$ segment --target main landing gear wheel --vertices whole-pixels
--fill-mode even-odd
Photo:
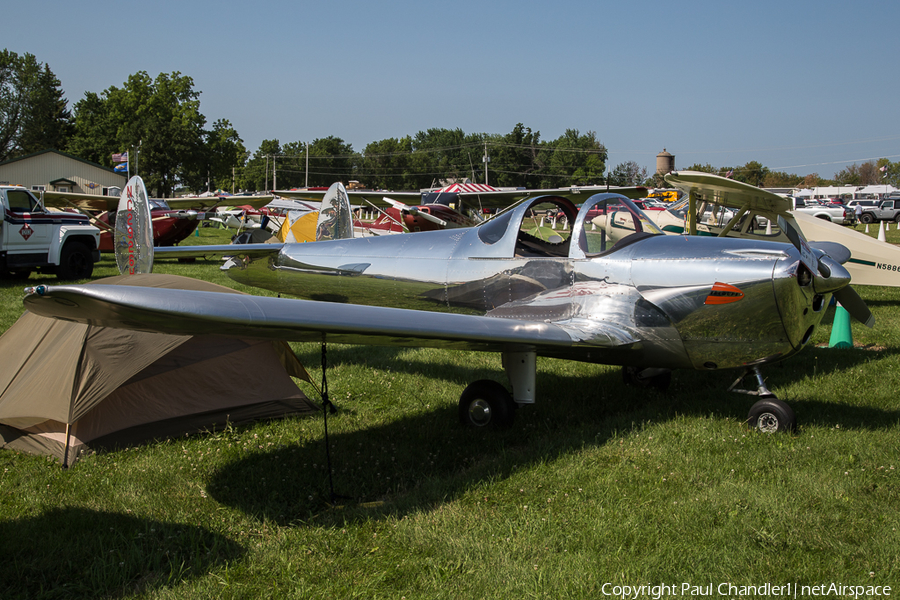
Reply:
[[[461,395],[459,402],[459,416],[462,424],[473,427],[507,428],[512,424],[516,405],[507,389],[501,383],[491,380],[479,380],[468,385]]]
[[[747,424],[752,428],[764,433],[785,432],[793,432],[796,428],[796,418],[793,409],[787,404],[774,396],[768,396],[762,398],[752,406],[748,414]]]

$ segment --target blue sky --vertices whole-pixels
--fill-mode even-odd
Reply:
[[[361,152],[369,142],[412,134],[433,127],[506,134],[519,122],[552,141],[569,128],[594,132],[610,152],[609,167],[631,159],[653,172],[656,154],[666,148],[682,168],[698,162],[728,167],[756,160],[773,170],[827,177],[849,165],[883,157],[900,161],[900,67],[897,60],[896,28],[900,20],[900,2],[827,3],[802,0],[741,2],[602,1],[460,0],[453,2],[332,0],[328,2],[157,1],[153,3],[21,0],[4,8],[5,47],[20,54],[32,53],[58,76],[71,106],[87,92],[122,85],[133,72],[180,73],[192,77],[208,122],[228,118],[251,152],[265,139],[277,139],[283,144],[335,135]]]

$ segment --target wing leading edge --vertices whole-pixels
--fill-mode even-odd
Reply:
[[[74,285],[70,286],[40,286],[31,290],[24,300],[25,307],[36,314],[99,326],[178,334],[211,334],[297,341],[327,341],[337,343],[426,347],[465,350],[500,351],[521,348],[555,356],[595,349],[641,345],[632,335],[613,326],[603,331],[595,331],[587,341],[582,330],[558,324],[473,315],[456,314],[213,292],[147,288],[113,285]]]

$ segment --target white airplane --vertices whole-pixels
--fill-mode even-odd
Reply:
[[[850,255],[844,265],[851,275],[854,285],[867,285],[900,287],[900,248],[877,240],[858,231],[798,212],[790,210],[790,201],[786,198],[741,182],[702,172],[680,171],[665,176],[667,182],[689,195],[690,203],[685,219],[679,227],[677,217],[674,222],[656,223],[667,233],[682,233],[682,230],[699,235],[711,235],[786,242],[790,242],[789,237],[777,225],[779,218],[784,219],[800,232],[807,241],[839,244],[849,249]],[[722,223],[706,224],[696,217],[703,212],[705,205],[716,209],[729,208],[735,211],[731,219]],[[658,217],[653,212],[647,212],[654,218]],[[767,221],[771,226],[761,225]]]

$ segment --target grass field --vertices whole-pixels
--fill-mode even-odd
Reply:
[[[45,458],[0,451],[0,598],[619,598],[623,586],[675,586],[643,590],[637,597],[691,597],[691,586],[713,586],[710,596],[765,597],[736,586],[799,585],[796,597],[812,597],[813,585],[891,586],[900,593],[900,367],[900,289],[859,288],[878,320],[873,331],[853,323],[854,350],[827,349],[831,315],[802,354],[764,370],[770,389],[793,406],[800,424],[796,434],[759,435],[742,424],[753,399],[725,392],[735,373],[677,372],[666,394],[626,388],[618,368],[538,359],[538,404],[518,410],[514,427],[501,433],[467,430],[457,424],[457,397],[468,382],[489,376],[505,382],[498,355],[430,350],[329,346],[329,391],[339,411],[328,419],[337,507],[331,506],[322,417],[295,418],[221,430],[85,457],[68,470]],[[191,264],[159,263],[155,270],[199,277],[241,289],[217,271],[215,260]],[[5,331],[22,312],[22,282],[3,281],[0,326]],[[321,375],[319,346],[295,345],[297,354],[317,380]],[[191,243],[206,243],[223,233],[205,229]],[[106,259],[95,275],[115,275],[114,264]],[[56,280],[32,275],[28,285]]]

